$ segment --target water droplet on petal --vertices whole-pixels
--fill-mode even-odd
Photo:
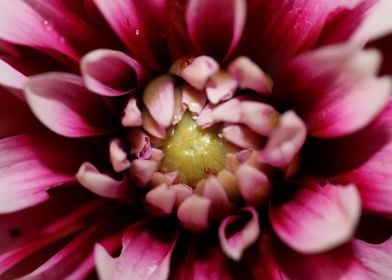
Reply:
[[[53,26],[50,24],[48,20],[43,20],[42,24],[43,24],[44,29],[47,31],[51,31],[53,30]]]
[[[140,36],[140,29],[136,29],[135,31],[135,35],[138,36]]]

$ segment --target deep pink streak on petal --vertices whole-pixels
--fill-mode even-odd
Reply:
[[[59,134],[69,137],[80,137],[97,135],[106,133],[114,129],[116,125],[114,118],[108,107],[102,97],[89,92],[84,86],[81,78],[75,75],[66,73],[48,73],[32,77],[25,85],[25,92],[27,100],[32,110],[41,122],[49,128]]]
[[[86,87],[90,90],[101,95],[108,96],[118,96],[130,93],[144,80],[146,73],[143,67],[136,61],[132,58],[128,56],[123,52],[105,49],[100,49],[98,50],[94,50],[83,57],[81,63],[81,69]]]
[[[273,229],[282,240],[291,247],[300,252],[307,253],[316,253],[333,248],[344,243],[351,238],[353,234],[360,216],[361,207],[360,202],[360,197],[357,188],[353,185],[341,186],[329,184],[321,186],[316,182],[301,182],[293,197],[286,201],[271,207],[270,216]]]
[[[160,25],[164,23],[163,18],[165,11],[165,2],[161,0],[131,1],[117,1],[93,0],[112,28],[130,50],[134,57],[144,65],[151,68],[158,69],[163,66],[169,57],[169,55],[164,37]]]
[[[111,257],[101,245],[96,245],[95,250],[95,259],[99,277],[104,280],[117,279],[153,280],[168,279],[170,262],[172,252],[177,239],[177,231],[173,228],[157,224],[147,222],[131,226],[125,232],[123,238],[123,246],[120,256],[116,258]]]
[[[47,190],[53,187],[76,181],[74,175],[82,162],[86,160],[94,160],[94,154],[92,150],[98,151],[102,147],[95,142],[83,141],[75,141],[59,137],[53,133],[43,132],[44,133],[27,134],[6,138],[0,140],[0,213],[6,213],[26,208],[44,201],[49,198]]]
[[[194,45],[202,52],[220,60],[231,53],[237,45],[242,34],[243,28],[245,23],[247,6],[246,1],[240,0],[217,1],[201,0],[191,0],[188,4],[186,14],[186,21],[189,34]]]
[[[381,63],[381,55],[375,50],[364,51],[352,46],[338,45],[323,48],[301,55],[288,64],[277,79],[275,95],[282,105],[294,109],[306,124],[310,135],[321,137],[337,137],[352,133],[366,126],[379,114],[386,105],[392,91],[392,83],[390,78],[386,77],[380,78],[376,76]]]

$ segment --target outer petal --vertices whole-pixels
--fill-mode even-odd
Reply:
[[[218,244],[217,240],[210,236],[199,236],[199,238],[193,240],[189,248],[185,253],[185,262],[181,259],[176,259],[173,265],[174,271],[173,279],[183,280],[194,279],[224,280],[232,279],[227,260]]]
[[[93,0],[112,28],[126,45],[137,60],[141,62],[146,66],[158,69],[165,63],[165,58],[170,58],[167,48],[164,36],[159,25],[164,23],[162,21],[165,10],[165,1],[159,0],[154,1],[150,0],[144,1],[117,1]]]
[[[138,280],[157,279],[167,279],[169,272],[169,268],[172,251],[176,241],[177,236],[176,231],[158,224],[142,224],[132,226],[127,229],[123,237],[123,247],[120,256],[116,258],[112,258],[100,245],[96,245],[95,254],[96,265],[100,279],[133,279]]]
[[[108,107],[100,96],[95,95],[87,90],[83,85],[81,78],[73,74],[61,73],[49,73],[33,77],[26,83],[25,90],[27,100],[31,108],[40,121],[44,123],[49,128],[59,134],[70,137],[80,137],[96,135],[105,133],[115,128],[114,118]]]
[[[38,133],[40,134],[20,135],[0,140],[0,180],[0,212],[5,213],[14,211],[34,205],[46,200],[50,197],[46,191],[50,188],[75,181],[74,175],[81,163],[85,160],[93,160],[91,146],[92,143],[95,150],[101,148],[92,142],[76,142],[61,138],[51,133]]]
[[[347,241],[353,234],[360,216],[361,207],[359,193],[354,185],[342,186],[337,186],[329,184],[321,186],[314,182],[307,182],[300,186],[292,199],[277,206],[272,206],[270,213],[270,217],[272,225],[279,237],[291,247],[298,251],[305,253],[317,253],[337,246]]]
[[[102,45],[103,41],[99,37],[95,31],[93,30],[74,13],[67,5],[60,1],[49,0],[44,2],[36,0],[25,1],[21,0],[12,1],[2,0],[0,3],[0,9],[2,12],[0,19],[0,37],[5,40],[18,44],[34,47],[49,53],[59,58],[68,57],[66,58],[76,61],[80,58],[80,54],[90,48],[92,44]]]
[[[44,128],[35,117],[26,103],[16,97],[10,92],[4,89],[0,88],[0,139],[6,137],[11,136]]]
[[[144,78],[146,73],[143,67],[136,61],[122,52],[118,51],[104,49],[100,49],[91,52],[84,56],[81,63],[81,69],[86,87],[90,90],[101,95],[108,96],[117,96],[129,93],[137,87]]]
[[[390,171],[392,167],[392,100],[382,113],[374,122],[364,129],[352,135],[337,139],[322,140],[318,139],[311,139],[305,147],[304,158],[305,168],[313,174],[320,176],[335,177],[338,183],[352,183],[356,184],[360,193],[363,207],[374,212],[383,213],[390,215],[392,211],[392,175]]]
[[[382,59],[377,51],[363,51],[347,46],[335,46],[321,49],[301,56],[292,61],[282,72],[276,83],[277,88],[275,94],[281,103],[295,110],[304,120],[311,135],[322,137],[334,137],[349,134],[362,128],[371,122],[382,110],[386,105],[392,91],[392,81],[388,78],[377,78],[376,75]]]
[[[242,33],[246,17],[246,1],[242,0],[215,1],[201,0],[190,0],[187,7],[186,20],[189,34],[194,44],[199,48],[202,53],[206,53],[218,59],[222,59],[236,47]]]

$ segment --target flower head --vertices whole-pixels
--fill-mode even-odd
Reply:
[[[386,11],[392,7],[389,1],[236,0],[220,1],[203,0],[173,1],[90,0],[78,1],[0,0],[0,83],[1,87],[0,166],[0,275],[6,279],[15,278],[83,279],[97,276],[102,279],[240,279],[245,276],[252,279],[305,279],[310,274],[319,279],[386,279],[390,277],[391,227],[391,149],[392,85],[389,52],[392,23]]]

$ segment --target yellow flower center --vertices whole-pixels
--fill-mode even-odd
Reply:
[[[205,129],[200,128],[192,118],[191,113],[185,113],[180,122],[170,130],[168,137],[162,145],[162,149],[165,154],[161,167],[161,171],[165,173],[169,172],[178,171],[180,182],[194,187],[197,183],[209,174],[215,174],[224,168],[224,159],[226,151],[226,145],[224,140],[219,134],[219,129],[216,127]]]

